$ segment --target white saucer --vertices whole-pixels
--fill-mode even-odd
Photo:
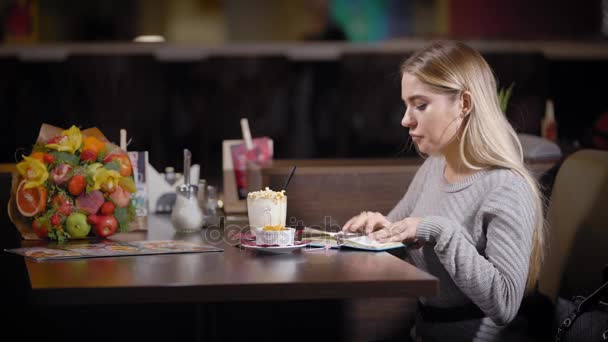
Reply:
[[[267,253],[280,254],[285,254],[290,253],[298,249],[300,249],[311,244],[307,241],[305,242],[299,242],[295,245],[287,246],[261,246],[255,245],[255,242],[249,243],[242,243],[241,246],[246,249]]]

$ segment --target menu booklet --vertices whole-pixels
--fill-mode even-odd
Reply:
[[[26,247],[10,249],[5,249],[6,252],[18,254],[32,259],[38,261],[49,260],[83,258],[100,257],[128,256],[141,255],[167,254],[186,253],[219,252],[223,251],[223,249],[204,244],[185,241],[173,240],[158,240],[156,241],[146,240],[144,241],[138,241],[120,242],[108,241],[89,243],[79,243],[63,245],[57,245],[41,247]]]
[[[357,236],[353,236],[345,235],[341,232],[330,232],[312,228],[306,227],[303,233],[303,239],[310,241],[310,246],[314,246],[321,247],[328,246],[332,248],[346,247],[364,250],[375,251],[383,251],[396,248],[401,248],[405,246],[402,242],[395,242],[381,243],[368,237],[363,235]]]

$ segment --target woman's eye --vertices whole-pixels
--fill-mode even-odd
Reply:
[[[416,108],[420,111],[422,111],[426,109],[427,105],[428,104],[420,104],[422,105],[418,105]]]

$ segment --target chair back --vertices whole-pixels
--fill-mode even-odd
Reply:
[[[553,187],[547,214],[548,225],[547,253],[539,281],[539,290],[554,301],[559,297],[570,298],[575,295],[589,294],[601,284],[603,267],[608,263],[608,151],[592,150],[580,150],[567,157],[558,172]]]

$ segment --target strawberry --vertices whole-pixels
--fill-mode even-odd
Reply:
[[[73,201],[70,197],[63,193],[57,193],[59,194],[55,194],[51,200],[51,205],[55,208],[56,208],[58,212],[64,216],[69,216],[71,213],[73,209],[74,205],[73,206]]]
[[[32,225],[33,230],[34,232],[39,238],[44,239],[48,237],[48,233],[50,228],[49,226],[49,222],[45,220],[43,224],[39,217],[38,219],[35,219]]]
[[[115,209],[115,204],[110,201],[106,201],[102,206],[100,210],[101,214],[109,216],[113,214]]]
[[[87,183],[85,178],[83,175],[79,174],[75,174],[70,180],[68,183],[68,190],[73,196],[77,196],[81,194],[85,189]]]
[[[43,156],[43,162],[48,165],[53,163],[55,159],[53,155],[51,154],[45,153]]]
[[[83,161],[90,162],[94,162],[97,160],[98,152],[95,151],[90,149],[88,149],[82,151],[80,158]]]
[[[61,223],[61,216],[58,214],[56,213],[51,216],[50,221],[52,226],[59,226]]]
[[[48,140],[47,139],[47,144],[56,144],[60,142],[62,140],[63,136],[56,136],[54,137],[53,137]]]

